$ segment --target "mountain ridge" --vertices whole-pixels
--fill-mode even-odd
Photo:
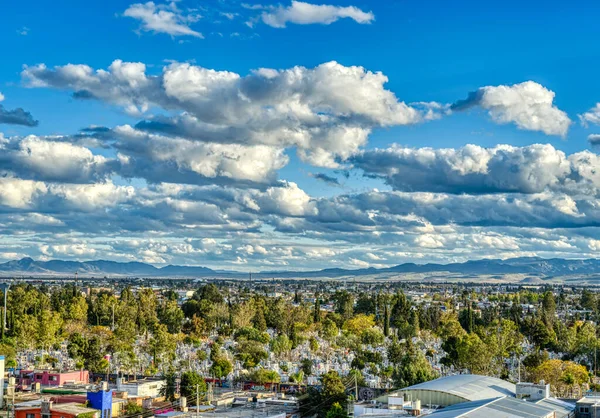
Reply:
[[[565,259],[555,258],[547,259],[536,257],[521,257],[508,259],[491,259],[471,260],[461,263],[450,263],[446,264],[432,263],[423,264],[407,263],[379,269],[373,267],[358,269],[329,268],[310,271],[264,271],[253,273],[253,277],[260,278],[285,277],[328,277],[359,276],[383,274],[424,273],[444,272],[469,275],[510,274],[530,274],[550,277],[559,275],[600,273],[600,259]],[[216,270],[201,266],[170,265],[159,267],[146,263],[134,261],[130,262],[119,262],[107,260],[74,261],[58,260],[36,261],[28,256],[19,260],[13,260],[0,264],[0,274],[39,275],[71,275],[78,274],[98,276],[153,277],[170,277],[245,276],[246,272]]]

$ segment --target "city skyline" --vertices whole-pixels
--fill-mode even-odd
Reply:
[[[105,2],[96,5],[70,1],[55,4],[9,4],[0,16],[0,35],[5,41],[5,59],[0,69],[0,234],[0,262],[27,257],[39,259],[139,261],[159,265],[197,265],[238,271],[389,267],[408,262],[450,263],[483,258],[539,257],[596,258],[600,249],[599,204],[600,89],[593,72],[600,60],[589,45],[599,30],[592,20],[599,5],[589,2],[566,6],[537,2],[496,5],[365,1],[256,2],[183,0],[175,2]]]

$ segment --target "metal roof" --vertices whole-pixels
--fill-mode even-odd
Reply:
[[[430,415],[431,418],[527,418],[541,418],[554,417],[554,409],[550,407],[544,406],[510,397],[504,397],[495,399],[481,400],[462,403],[451,406],[438,411]]]
[[[469,401],[485,400],[498,397],[509,396],[515,397],[516,385],[497,378],[485,376],[469,374],[448,376],[422,383],[405,388],[398,391],[400,393],[415,390],[422,390],[442,392],[454,395]]]
[[[576,405],[572,403],[564,401],[554,398],[547,398],[534,402],[538,405],[553,408],[556,414],[556,418],[562,418],[570,416],[574,410]]]

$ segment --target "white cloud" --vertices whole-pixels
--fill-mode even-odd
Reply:
[[[49,181],[84,182],[90,182],[105,178],[112,170],[110,160],[100,155],[95,155],[87,148],[66,142],[46,140],[46,139],[31,135],[24,138],[12,138],[0,144],[0,169],[8,170],[33,179]]]
[[[181,36],[191,36],[199,38],[203,38],[202,34],[190,28],[190,24],[195,22],[201,17],[195,14],[186,14],[178,9],[175,2],[163,5],[150,2],[144,3],[139,3],[133,4],[127,8],[123,14],[124,16],[133,18],[141,22],[140,30],[148,32],[169,34],[174,37]]]
[[[120,139],[114,146],[124,159],[119,173],[126,177],[142,177],[155,181],[192,183],[205,181],[205,179],[224,178],[261,183],[273,182],[277,176],[277,171],[289,163],[283,149],[264,145],[248,145],[209,143],[188,140],[181,138],[170,138],[165,136],[143,132],[124,125],[114,130]],[[173,172],[174,165],[177,170]]]
[[[509,145],[498,145],[489,149],[470,144],[456,149],[410,148],[394,145],[389,148],[364,151],[350,159],[354,166],[363,170],[367,175],[379,177],[397,190],[479,194],[496,193],[540,193],[548,190],[565,193],[575,196],[600,193],[600,174],[595,170],[600,161],[599,155],[586,151],[568,155],[549,144],[537,144],[521,147],[516,147]]]
[[[335,22],[340,19],[347,18],[351,19],[360,24],[368,24],[374,21],[375,17],[372,12],[365,12],[354,6],[343,7],[330,5],[320,5],[297,1],[292,1],[291,5],[286,7],[280,6],[272,10],[264,12],[261,16],[263,22],[268,25],[277,28],[284,28],[287,23],[291,23],[304,25],[309,24],[321,24],[328,25]]]
[[[553,104],[555,93],[534,81],[527,81],[519,84],[482,87],[470,94],[467,99],[457,102],[451,108],[457,111],[467,109],[476,105],[487,110],[493,121],[500,124],[514,123],[521,129],[536,131],[540,131],[548,135],[566,136],[571,121],[566,113],[558,108]]]
[[[315,212],[315,206],[308,194],[298,187],[296,183],[290,182],[286,182],[284,187],[271,187],[264,193],[260,193],[254,196],[254,200],[262,212],[271,213],[275,213],[286,216],[302,216],[309,215]]]
[[[4,100],[5,98],[5,97],[0,91],[0,102]]]
[[[597,103],[594,107],[579,116],[581,123],[586,127],[590,124],[596,125],[600,125],[600,103]]]
[[[444,246],[443,240],[440,236],[436,236],[431,234],[425,234],[417,236],[414,240],[414,242],[418,247],[434,249],[436,248],[440,248]]]
[[[233,143],[274,146],[280,148],[295,146],[303,160],[315,165],[334,168],[365,145],[372,130],[378,127],[408,125],[430,120],[432,108],[412,107],[401,101],[390,91],[383,87],[388,80],[382,73],[368,71],[362,67],[347,67],[335,62],[329,62],[313,68],[295,67],[285,70],[259,69],[244,77],[232,72],[208,69],[184,63],[174,63],[164,68],[161,76],[146,75],[144,63],[127,63],[117,60],[106,71],[93,69],[85,65],[69,65],[49,69],[42,65],[24,68],[22,76],[30,87],[52,87],[74,91],[75,97],[94,98],[121,106],[130,114],[143,113],[154,107],[183,112],[177,116],[169,118],[155,118],[138,125],[139,129],[208,142]]]

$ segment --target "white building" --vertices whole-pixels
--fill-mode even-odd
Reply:
[[[154,398],[159,397],[162,389],[166,383],[164,380],[150,379],[145,379],[126,382],[121,378],[117,378],[117,391],[127,392],[129,396],[136,397],[147,397]]]

